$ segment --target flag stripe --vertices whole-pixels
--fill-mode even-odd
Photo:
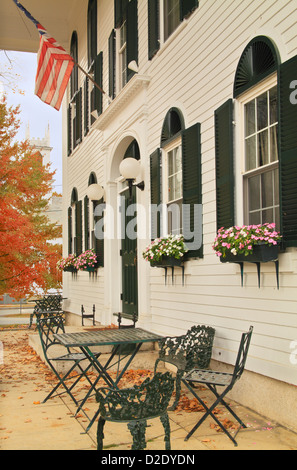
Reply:
[[[50,36],[45,29],[17,0],[13,0],[14,2],[36,26],[40,35],[40,43],[37,58],[38,63],[35,84],[35,94],[43,101],[58,110],[60,109],[64,94],[70,78],[74,65],[74,59],[65,51],[63,47],[58,44],[55,39]]]

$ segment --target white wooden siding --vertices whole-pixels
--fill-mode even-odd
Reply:
[[[146,137],[139,143],[147,158],[146,171],[149,167],[149,156],[160,144],[163,121],[168,110],[175,105],[184,113],[186,127],[201,122],[203,222],[204,259],[187,261],[185,271],[185,286],[177,269],[173,286],[169,274],[166,287],[163,270],[150,268],[148,272],[149,278],[139,278],[139,290],[146,291],[148,300],[145,311],[140,311],[140,325],[143,314],[151,316],[151,329],[162,334],[181,334],[194,324],[207,324],[216,328],[216,334],[213,357],[226,362],[234,362],[241,334],[254,324],[254,333],[247,367],[252,371],[297,385],[297,367],[290,363],[290,342],[297,339],[297,254],[294,248],[280,256],[280,290],[276,288],[274,264],[261,265],[261,285],[259,289],[255,265],[245,266],[244,284],[241,288],[240,268],[236,265],[220,263],[211,248],[216,234],[216,197],[215,172],[214,111],[229,98],[233,97],[233,83],[238,62],[245,47],[253,37],[264,34],[271,37],[280,51],[282,63],[297,54],[297,23],[296,0],[223,0],[199,0],[199,7],[179,28],[176,34],[165,43],[152,60],[148,61],[147,1],[138,0],[139,50],[139,73],[150,77],[147,99],[148,112]],[[89,174],[94,170],[100,183],[106,181],[106,155],[111,159],[110,149],[102,151],[108,137],[111,143],[112,135],[93,129],[69,159],[64,157],[67,184],[64,193],[69,202],[73,186],[78,189],[79,200],[85,196]],[[79,273],[77,279],[68,274],[64,295],[71,299],[71,310],[79,313],[81,303],[91,306],[94,302],[98,311],[108,308],[106,303],[104,269],[100,269],[97,279],[90,279],[86,273]],[[98,52],[103,51],[103,88],[108,92],[108,38],[113,27],[113,3],[109,0],[99,0],[98,17]],[[79,54],[82,64],[86,59],[86,19],[77,13],[75,28],[78,32]],[[124,119],[121,123],[115,117],[110,124],[110,129],[117,129],[117,135],[128,134]],[[145,192],[148,201],[150,191],[147,183]],[[139,265],[145,263],[139,252]],[[67,236],[64,232],[64,242],[66,247]]]

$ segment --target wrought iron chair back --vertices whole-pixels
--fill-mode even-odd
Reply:
[[[58,316],[47,316],[43,318],[37,318],[37,326],[45,359],[48,360],[49,356],[48,352],[49,348],[55,345],[61,346],[59,342],[55,339],[54,334],[65,333],[63,318]]]
[[[186,334],[180,336],[163,338],[159,343],[159,357],[156,361],[155,366],[155,372],[160,361],[169,363],[177,367],[176,386],[176,400],[170,409],[175,409],[179,401],[181,386],[181,379],[185,373],[195,368],[200,368],[205,369],[209,367],[211,358],[215,331],[212,327],[206,326],[195,325],[189,329]]]
[[[132,450],[142,450],[146,447],[145,436],[145,430],[147,426],[147,420],[159,417],[164,427],[165,437],[166,449],[170,451],[170,428],[167,410],[174,388],[174,379],[170,373],[167,372],[163,374],[157,373],[152,379],[148,378],[141,384],[128,389],[120,389],[100,388],[97,392],[96,396],[99,407],[100,416],[98,424],[97,434],[98,450],[102,450],[103,446],[103,429],[106,421],[121,422],[127,423],[133,439]]]
[[[253,326],[251,326],[248,332],[242,334],[235,365],[232,373],[210,370],[194,369],[189,372],[183,380],[183,382],[192,393],[201,405],[205,408],[206,412],[185,438],[187,441],[197,429],[198,429],[208,416],[211,416],[222,430],[231,439],[235,446],[238,446],[235,437],[241,428],[246,428],[246,426],[240,418],[230,406],[226,403],[224,399],[242,375],[245,367],[253,331]],[[215,408],[221,403],[236,420],[240,425],[234,437],[230,433],[218,419],[214,412]],[[204,384],[213,393],[216,399],[212,405],[208,407],[194,390],[195,384]],[[219,393],[217,387],[222,387]]]

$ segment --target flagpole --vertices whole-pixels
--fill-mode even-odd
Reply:
[[[87,77],[101,92],[102,94],[106,94],[105,92],[94,80],[78,63],[74,61],[75,66],[77,66]]]

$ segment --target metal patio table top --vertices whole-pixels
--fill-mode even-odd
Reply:
[[[60,343],[67,347],[87,347],[109,345],[117,345],[133,343],[135,344],[149,342],[155,342],[161,340],[163,336],[138,328],[132,328],[130,329],[110,329],[106,330],[82,332],[70,333],[56,334],[55,337]]]

